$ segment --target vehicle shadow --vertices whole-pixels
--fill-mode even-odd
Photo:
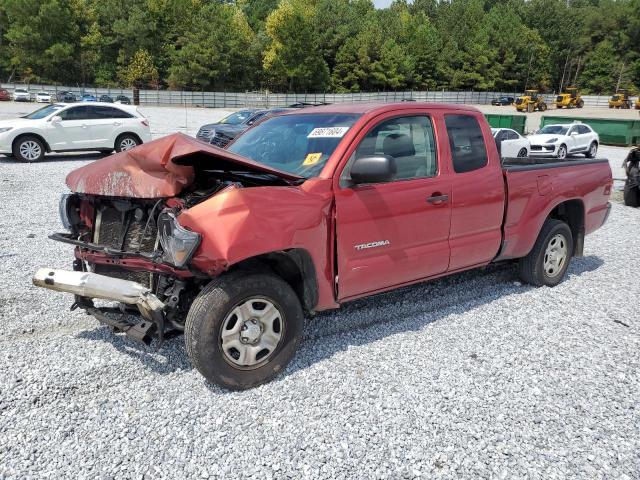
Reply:
[[[93,153],[67,153],[49,154],[45,155],[44,159],[40,161],[31,163],[20,161],[13,157],[0,156],[0,164],[12,164],[35,165],[45,163],[73,161],[93,161],[106,157],[99,153],[91,152]]]
[[[456,274],[436,280],[407,287],[344,304],[339,310],[323,312],[306,319],[302,343],[293,361],[275,381],[277,382],[298,371],[306,368],[352,346],[364,345],[398,333],[419,330],[450,315],[472,310],[508,295],[521,295],[536,287],[520,283],[517,276],[516,264],[502,264]],[[78,333],[79,338],[110,343],[119,352],[128,355],[150,371],[163,375],[193,369],[185,351],[183,336],[167,339],[159,350],[146,346],[123,335],[114,335],[109,327],[101,326],[91,330]],[[573,258],[566,281],[597,269],[605,263],[599,256],[591,255],[580,258]],[[228,393],[215,385],[208,385],[211,391],[217,393]]]

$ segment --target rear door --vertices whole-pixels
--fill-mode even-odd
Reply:
[[[370,122],[347,153],[350,157],[340,177],[340,187],[335,192],[338,287],[338,298],[342,300],[446,272],[449,260],[448,240],[451,211],[450,205],[451,183],[448,172],[440,168],[432,118],[423,114],[405,114],[401,116],[391,113]],[[350,181],[349,168],[355,158],[370,155],[389,155],[395,158],[398,171],[394,179],[384,183],[355,185]]]
[[[445,122],[453,168],[451,179],[452,183],[450,244],[451,252],[449,270],[453,271],[487,263],[498,253],[502,239],[501,227],[504,211],[505,194],[502,170],[498,158],[490,157],[486,147],[492,140],[489,128],[481,129],[478,115],[466,114],[445,114]]]
[[[125,122],[134,116],[114,107],[108,106],[92,105],[92,113],[93,113],[90,127],[96,148],[114,148],[115,140],[116,136],[124,130]]]

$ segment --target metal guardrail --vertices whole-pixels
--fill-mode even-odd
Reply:
[[[159,90],[140,90],[140,105],[171,105],[228,108],[256,107],[263,108],[283,107],[300,102],[320,102],[335,103],[365,101],[383,101],[388,102],[410,100],[444,103],[485,105],[490,103],[493,98],[504,96],[518,97],[519,92],[427,91],[341,93],[313,93],[285,94],[265,92],[215,92]],[[133,100],[133,89],[75,87],[32,84],[27,87],[34,94],[41,90],[54,94],[60,91],[70,91],[79,96],[86,93],[98,96],[105,94],[110,96],[125,95]],[[609,96],[594,96],[588,95],[582,97],[586,107],[607,107]],[[26,87],[21,84],[0,84],[0,87],[13,91],[15,87]],[[555,98],[554,94],[545,94],[544,98],[548,105],[552,104]]]

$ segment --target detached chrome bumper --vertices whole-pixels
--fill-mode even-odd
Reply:
[[[144,317],[153,320],[153,312],[161,312],[165,305],[153,294],[150,289],[135,282],[110,277],[89,272],[70,271],[41,268],[35,274],[33,278],[33,285],[57,291],[65,292],[91,299],[95,298],[116,301],[130,305],[134,305],[138,307]]]

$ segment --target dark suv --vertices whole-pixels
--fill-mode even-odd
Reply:
[[[61,91],[56,93],[56,100],[59,102],[72,103],[77,101],[77,98],[75,94],[69,91]]]
[[[258,121],[286,111],[293,110],[289,108],[260,109],[251,108],[238,111],[226,117],[217,123],[207,124],[202,126],[197,133],[196,138],[207,143],[223,148],[234,139],[249,128]]]
[[[494,105],[499,106],[510,105],[514,103],[514,97],[502,96],[501,97],[495,98],[491,101],[491,104]]]

